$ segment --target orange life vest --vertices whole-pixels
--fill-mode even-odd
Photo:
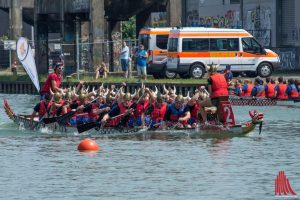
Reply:
[[[285,93],[287,86],[286,84],[281,83],[277,86],[279,86],[279,90],[277,92],[277,97],[276,95],[277,98],[282,100],[287,99],[288,99],[288,96],[285,95]]]
[[[247,90],[245,91],[243,91],[243,96],[251,96],[251,92],[254,86],[253,84],[247,84]]]
[[[267,84],[268,90],[265,95],[267,98],[271,98],[274,97],[275,91],[275,86],[277,85],[270,83]]]
[[[212,83],[211,88],[212,86],[212,91],[211,98],[216,98],[222,96],[228,96],[228,93],[227,82],[223,74],[218,74],[218,73],[210,76]]]

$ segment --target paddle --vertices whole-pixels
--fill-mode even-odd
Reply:
[[[73,110],[61,116],[49,118],[44,118],[43,121],[46,125],[47,124],[57,122],[61,124],[64,122],[65,122],[71,118],[77,111],[78,110],[74,109]],[[101,97],[97,97],[88,104],[83,107],[86,108],[90,104],[94,102],[100,98]]]
[[[78,125],[77,127],[78,133],[81,133],[89,130],[96,127],[101,125],[101,122],[97,121],[95,122],[91,122],[83,124]],[[120,117],[127,114],[126,112],[121,114],[120,114],[116,116],[110,118],[107,120],[111,120],[115,118]],[[103,124],[102,126],[104,126]]]

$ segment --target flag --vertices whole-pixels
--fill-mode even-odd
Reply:
[[[17,42],[17,55],[19,60],[27,73],[31,79],[37,90],[40,91],[40,87],[37,73],[35,61],[32,52],[32,50],[26,38],[22,37],[20,37]]]

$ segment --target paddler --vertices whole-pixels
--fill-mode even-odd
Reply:
[[[201,103],[200,104],[200,108],[199,110],[204,124],[207,124],[207,114],[205,110],[205,107],[209,107],[214,106],[217,108],[217,114],[219,115],[220,113],[218,108],[219,106],[221,96],[222,97],[228,98],[229,93],[228,92],[227,86],[227,82],[223,74],[218,73],[217,70],[217,66],[212,64],[209,69],[208,87],[208,91],[210,95],[210,102],[209,99],[208,99]]]
[[[286,92],[285,92],[288,97],[288,98],[292,99],[294,98],[298,98],[299,96],[298,90],[295,84],[295,80],[291,78],[289,80],[288,78],[288,83],[287,87]]]
[[[275,80],[273,78],[267,77],[266,79],[265,92],[265,96],[268,98],[275,98],[275,86],[276,88]]]
[[[288,99],[288,97],[285,92],[286,92],[287,86],[284,82],[283,77],[281,76],[279,77],[278,78],[278,84],[275,88],[275,95],[277,99],[284,100]]]
[[[188,121],[190,118],[190,112],[188,108],[189,107],[184,106],[184,99],[182,95],[177,95],[174,103],[168,105],[167,111],[165,115],[165,120],[168,121],[167,126],[174,126],[174,125],[180,128],[186,127],[190,126],[188,125]]]
[[[50,113],[50,111],[52,103],[52,96],[49,94],[45,94],[44,99],[42,100],[34,107],[33,112],[31,116],[31,126],[32,124],[34,119],[37,115],[38,116],[40,120],[43,117],[49,117]]]
[[[43,99],[45,95],[46,94],[50,94],[50,89],[51,89],[53,93],[60,92],[62,93],[63,91],[64,90],[60,88],[62,82],[62,78],[64,67],[63,63],[62,62],[58,62],[54,67],[54,72],[53,72],[49,74],[47,79],[45,82],[41,91],[41,99]]]
[[[121,125],[127,126],[127,121],[122,120],[124,124],[120,124],[122,119],[126,116],[130,115],[135,110],[131,108],[130,109],[131,103],[131,95],[130,93],[126,93],[123,97],[122,95],[121,101],[115,106],[106,114],[104,116],[101,121],[101,124],[109,127],[113,127]],[[110,118],[118,116],[118,115],[122,114],[122,116],[109,120]]]

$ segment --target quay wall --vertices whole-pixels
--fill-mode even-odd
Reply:
[[[10,82],[6,81],[4,82],[0,82],[0,93],[15,94],[29,94],[38,95],[38,92],[35,87],[31,82]],[[165,84],[166,88],[172,87],[171,88],[172,90],[175,85],[176,89],[176,93],[178,94],[187,95],[187,92],[190,91],[190,93],[195,91],[196,87],[200,85],[190,84]],[[126,87],[125,91],[133,93],[136,89],[140,87],[142,85],[139,83],[128,83]],[[150,88],[154,90],[156,85],[159,91],[163,92],[163,84],[153,83],[146,83],[145,85]],[[89,86],[90,90],[94,87],[95,87],[95,89],[99,88],[102,83],[98,82],[88,82],[84,85]],[[63,82],[61,86],[65,88],[71,86],[76,86],[77,84],[78,83]],[[113,83],[104,83],[104,87],[106,87],[114,84],[118,88],[120,85],[120,83],[115,84]],[[40,83],[41,89],[43,84],[44,83]]]

